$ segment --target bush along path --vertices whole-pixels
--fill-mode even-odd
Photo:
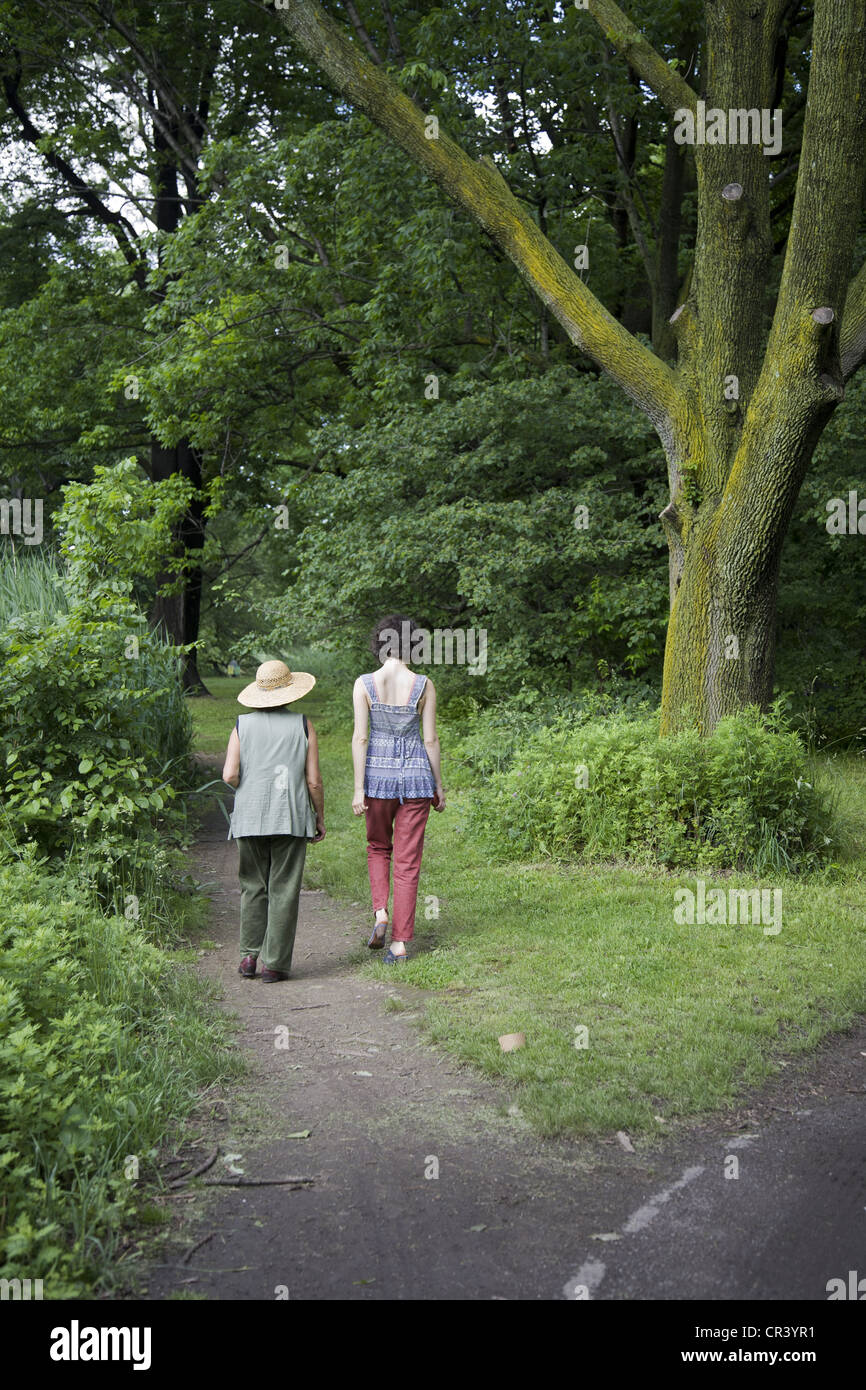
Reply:
[[[806,1061],[795,1061],[748,1106],[654,1143],[621,1133],[590,1140],[543,1140],[528,1127],[507,1084],[488,1081],[425,1043],[415,1024],[426,998],[381,967],[375,978],[361,969],[367,912],[338,907],[319,891],[304,892],[291,981],[270,987],[238,977],[236,847],[226,837],[225,819],[216,807],[203,824],[192,867],[212,896],[211,942],[197,968],[223,990],[223,1007],[236,1015],[248,1072],[212,1106],[197,1141],[204,1171],[162,1199],[169,1223],[137,1290],[138,1297],[266,1300],[319,1299],[827,1298],[827,1282],[858,1266],[864,1187],[861,1135],[866,1083],[866,1028],[860,1026]]]

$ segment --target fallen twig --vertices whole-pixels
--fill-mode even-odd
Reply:
[[[251,1270],[261,1268],[258,1266],[243,1266],[224,1268],[219,1268],[209,1269],[205,1267],[193,1266],[188,1266],[174,1262],[160,1262],[153,1265],[153,1268],[182,1269],[193,1269],[205,1274],[217,1274],[239,1272],[245,1272]]]
[[[277,1008],[279,1012],[290,1011],[299,1011],[311,1009],[315,1009],[332,1006],[329,1002],[300,1006],[291,1006],[287,1009],[281,1008],[276,1000],[271,1003],[253,1004],[250,1007],[254,1009],[269,1009],[273,1011]]]
[[[219,1154],[219,1146],[217,1146],[207,1158],[196,1168],[187,1173],[178,1175],[170,1182],[169,1186],[171,1190],[176,1190],[194,1178],[207,1171],[215,1162]]]
[[[315,1182],[317,1178],[302,1176],[293,1176],[282,1178],[270,1178],[254,1179],[245,1177],[206,1179],[203,1185],[219,1185],[240,1187],[245,1186],[280,1185],[309,1185]]]
[[[183,1257],[181,1263],[187,1265],[193,1254],[197,1251],[213,1238],[216,1232],[211,1232],[188,1250]]]

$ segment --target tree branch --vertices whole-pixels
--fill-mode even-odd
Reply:
[[[653,422],[667,448],[684,419],[687,405],[670,368],[622,327],[586,287],[516,199],[492,160],[474,160],[442,131],[431,132],[424,114],[382,70],[370,63],[314,0],[290,0],[289,8],[275,12],[300,45],[347,98],[390,136],[444,191],[450,200],[470,214],[508,257],[541,300],[564,327],[571,340],[613,378]]]
[[[850,283],[845,302],[840,333],[840,350],[841,366],[843,378],[847,381],[866,358],[866,261]]]
[[[760,538],[787,524],[807,465],[791,467],[790,459],[808,459],[814,440],[844,393],[840,348],[840,320],[847,303],[852,311],[845,337],[850,364],[862,350],[863,271],[846,293],[866,178],[866,111],[862,97],[866,62],[866,34],[858,0],[818,0],[815,10],[809,83],[798,181],[778,299],[762,369],[749,406],[720,512],[719,545],[738,549],[740,573],[744,581],[768,559]],[[758,530],[743,498],[765,498]]]
[[[816,376],[822,366],[840,376],[839,333],[866,180],[866,103],[862,100],[866,66],[866,35],[857,0],[819,0],[815,10],[812,57],[796,192],[778,298],[755,404],[759,411],[788,383],[795,389],[804,375]],[[852,285],[851,320],[847,335],[849,356],[857,336],[857,308],[863,288],[859,275]],[[824,307],[832,310],[830,331],[825,320],[813,320],[813,311]],[[775,400],[775,414],[786,404]]]
[[[396,61],[402,64],[405,60],[391,9],[386,0],[381,0],[381,6],[385,17],[389,38],[389,51]]]
[[[182,100],[164,69],[156,62],[149,58],[144,48],[138,41],[137,35],[118,17],[112,6],[100,17],[125,40],[141,69],[159,95],[166,112],[192,149],[199,149],[204,130],[199,131],[189,124]],[[175,152],[183,159],[189,158],[182,146],[178,145]],[[112,45],[112,51],[119,62],[119,51]]]
[[[8,106],[18,119],[24,139],[35,147],[47,163],[82,200],[89,213],[112,232],[124,257],[136,273],[136,280],[143,285],[145,270],[138,247],[138,238],[134,226],[119,213],[112,211],[64,158],[54,150],[42,148],[39,143],[45,138],[30,117],[19,96],[19,90],[22,72],[19,60],[15,74],[3,74],[2,85]]]
[[[587,9],[597,22],[608,39],[671,112],[685,108],[696,112],[696,94],[684,79],[657,52],[625,14],[612,0],[588,0]]]
[[[362,22],[355,6],[351,0],[345,0],[345,7],[351,23],[358,37],[363,44],[371,60],[378,66],[382,66],[382,60],[380,55]]]
[[[619,118],[611,102],[608,106],[608,117],[617,164],[620,174],[620,194],[635,243],[642,260],[647,280],[654,294],[655,288],[655,266],[631,192],[632,182],[648,216],[649,211],[638,183],[633,174],[622,137]]]

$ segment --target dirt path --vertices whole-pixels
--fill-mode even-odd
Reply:
[[[392,1012],[388,997],[397,996],[416,1010],[420,995],[389,976],[377,981],[360,975],[356,961],[369,913],[340,910],[322,892],[304,892],[291,981],[270,987],[238,977],[236,848],[217,809],[204,827],[195,858],[196,877],[215,886],[209,937],[219,944],[199,962],[202,974],[219,980],[226,1008],[240,1017],[239,1042],[251,1059],[250,1073],[206,1122],[200,1153],[219,1144],[220,1158],[207,1177],[241,1169],[248,1178],[314,1175],[310,1189],[213,1187],[169,1199],[175,1223],[141,1294],[159,1300],[182,1291],[214,1299],[460,1299],[825,1297],[826,1280],[851,1268],[866,1267],[859,1227],[866,1223],[863,1127],[866,1027],[833,1044],[806,1068],[793,1068],[751,1108],[689,1132],[664,1148],[627,1154],[615,1140],[553,1142],[540,1140],[528,1129],[505,1086],[488,1082],[423,1041],[410,1011]],[[802,1202],[821,1212],[821,1229],[809,1244],[803,1237]],[[724,1160],[732,1151],[740,1155],[740,1181],[724,1180]]]

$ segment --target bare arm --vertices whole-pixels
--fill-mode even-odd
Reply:
[[[305,771],[307,785],[316,816],[316,831],[315,842],[322,840],[325,835],[324,808],[324,793],[319,760],[318,739],[312,722],[307,719],[308,743]]]
[[[445,794],[442,782],[441,769],[441,752],[436,723],[436,692],[432,681],[428,678],[422,699],[422,729],[424,744],[435,782],[436,792],[434,799],[434,810],[441,811],[445,806]]]
[[[235,728],[230,735],[222,775],[224,781],[236,789],[240,783],[240,746],[237,728]]]
[[[352,751],[354,778],[353,812],[361,816],[366,808],[364,793],[365,772],[367,748],[369,740],[369,705],[363,681],[360,677],[356,680],[353,691],[354,729],[352,740]]]

